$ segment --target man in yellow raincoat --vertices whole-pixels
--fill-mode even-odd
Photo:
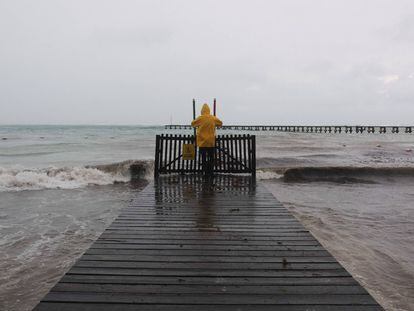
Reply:
[[[202,159],[202,165],[204,174],[211,175],[213,172],[214,163],[215,145],[215,133],[216,127],[221,127],[223,122],[216,117],[210,114],[210,110],[209,106],[205,103],[202,107],[201,111],[201,115],[191,122],[191,126],[197,128],[197,135],[196,139]]]

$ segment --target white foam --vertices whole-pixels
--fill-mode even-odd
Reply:
[[[283,175],[270,170],[264,170],[258,169],[256,173],[256,175],[258,180],[263,180],[278,179],[283,177]]]
[[[105,185],[112,184],[116,182],[125,182],[129,181],[129,176],[122,175],[104,172],[96,168],[75,167],[61,168],[57,168],[53,167],[44,169],[0,168],[0,192],[9,191],[34,190],[47,189],[74,189],[84,187],[91,185]]]

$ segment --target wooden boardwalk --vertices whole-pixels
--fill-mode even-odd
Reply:
[[[373,299],[352,277],[288,211],[261,185],[254,185],[251,179],[243,177],[221,177],[215,180],[214,188],[204,183],[196,176],[167,176],[148,186],[119,216],[43,299],[34,310],[78,310],[155,310],[256,310],[383,310]]]

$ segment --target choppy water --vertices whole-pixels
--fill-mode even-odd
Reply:
[[[126,206],[131,198],[151,179],[155,134],[165,132],[161,127],[77,126],[2,126],[0,130],[0,271],[0,310],[30,310],[113,219],[121,207]],[[316,236],[374,296],[388,310],[414,310],[414,268],[413,261],[414,205],[414,134],[310,134],[257,132],[258,177]],[[130,165],[139,161],[142,169],[130,184]]]
[[[275,180],[266,182],[267,187],[315,236],[377,300],[387,310],[414,310],[414,207],[412,203],[414,199],[414,180],[405,181],[393,181],[369,184],[361,183],[357,185],[348,183],[286,183]]]

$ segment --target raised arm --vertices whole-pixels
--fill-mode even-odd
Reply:
[[[215,118],[215,124],[217,127],[221,127],[223,124],[221,120],[216,117]]]
[[[199,127],[200,125],[200,117],[197,117],[196,119],[192,121],[191,126],[194,127]]]

